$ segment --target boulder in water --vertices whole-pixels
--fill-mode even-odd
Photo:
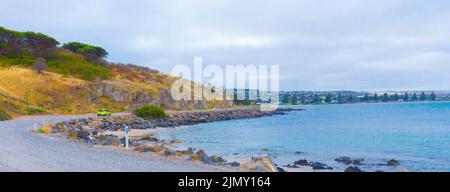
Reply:
[[[221,157],[213,155],[213,156],[210,157],[211,161],[215,164],[222,164],[226,162],[226,160]]]
[[[240,165],[240,163],[235,161],[235,162],[228,163],[227,165],[229,165],[233,167],[239,167]]]
[[[363,163],[361,163],[365,160],[361,158],[359,159],[353,159],[352,161],[353,165],[363,165]]]
[[[336,158],[335,161],[341,163],[348,165],[352,164],[352,161],[350,157],[343,156],[343,157]]]
[[[314,162],[309,164],[314,170],[332,170],[333,168],[323,163],[318,162]]]
[[[392,159],[388,161],[387,164],[389,166],[399,166],[400,164],[400,162],[394,159]]]
[[[346,168],[344,172],[361,172],[363,171],[356,166],[348,166],[350,167]]]
[[[294,165],[303,166],[308,166],[308,161],[304,159],[300,159],[300,160],[294,162]]]

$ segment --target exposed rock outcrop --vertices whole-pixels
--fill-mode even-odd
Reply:
[[[158,118],[149,120],[145,120],[134,115],[83,118],[60,122],[50,125],[52,135],[60,136],[72,141],[96,145],[121,146],[125,146],[125,139],[123,135],[126,126],[131,130],[141,130],[144,134],[129,136],[129,145],[133,151],[144,153],[155,153],[166,156],[170,156],[197,161],[207,164],[225,165],[227,161],[223,158],[218,156],[208,156],[205,151],[201,150],[195,151],[191,147],[184,151],[180,151],[174,150],[174,146],[182,142],[177,140],[169,141],[159,140],[154,133],[148,131],[147,129],[153,129],[157,127],[171,127],[216,121],[246,118],[253,118],[274,115],[281,115],[293,110],[291,109],[282,109],[270,112],[262,112],[253,108],[248,108],[244,109],[209,110],[199,111],[170,112],[166,118]],[[253,157],[250,163],[243,164],[236,162],[230,163],[228,165],[252,171],[260,171],[275,172],[279,170],[272,162],[269,157]]]
[[[350,167],[346,168],[344,172],[361,172],[363,171],[356,166],[348,166]]]
[[[361,158],[357,159],[352,159],[349,157],[344,156],[342,157],[336,158],[335,161],[341,163],[342,163],[346,165],[352,165],[350,164],[357,165],[362,165],[362,162],[365,160]]]
[[[387,164],[389,166],[399,166],[400,164],[400,162],[394,159],[392,159],[388,161]]]
[[[252,157],[252,158],[250,162],[241,164],[240,167],[247,170],[258,172],[278,172],[278,168],[275,166],[270,157],[266,156],[262,157]]]

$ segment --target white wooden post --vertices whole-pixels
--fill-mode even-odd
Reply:
[[[125,144],[126,150],[129,150],[129,136],[128,135],[129,131],[129,127],[125,125]]]

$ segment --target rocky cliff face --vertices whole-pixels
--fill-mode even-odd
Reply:
[[[196,101],[175,101],[172,97],[169,89],[156,89],[143,86],[134,82],[120,80],[104,80],[92,84],[93,94],[90,98],[91,102],[95,102],[99,98],[107,98],[114,102],[124,103],[126,110],[131,111],[146,105],[151,105],[160,106],[167,109],[178,110],[200,109],[215,108],[224,108],[231,107],[234,103],[231,101],[208,101],[204,100]]]
[[[100,108],[107,108],[114,112],[130,112],[145,105],[151,105],[160,106],[166,109],[175,110],[184,110],[214,108],[224,108],[232,106],[233,102],[223,101],[174,101],[171,96],[170,90],[174,77],[169,76],[146,69],[142,71],[133,71],[136,67],[124,66],[125,72],[120,71],[111,78],[104,80],[89,81],[50,72],[46,72],[39,74],[30,69],[21,67],[0,68],[0,102],[0,109],[7,115],[11,117],[15,117],[23,115],[54,114],[80,114],[93,113]]]
[[[99,98],[107,98],[113,102],[123,103],[125,106],[125,110],[130,111],[136,109],[145,105],[153,105],[160,106],[161,104],[157,90],[150,89],[137,85],[132,82],[121,81],[113,80],[108,80],[97,82],[92,84],[93,94],[90,98],[91,102],[95,102]]]

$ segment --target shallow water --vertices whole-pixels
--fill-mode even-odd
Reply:
[[[379,165],[384,164],[390,159],[399,160],[403,166],[414,171],[450,171],[450,103],[414,103],[410,104],[366,104],[346,105],[302,106],[306,111],[294,111],[288,115],[251,119],[217,122],[177,128],[159,130],[159,134],[165,139],[178,139],[184,142],[184,147],[191,146],[198,149],[203,149],[209,154],[223,155],[228,161],[248,159],[253,155],[270,155],[276,164],[283,165],[290,164],[299,159],[303,159],[325,163],[337,169],[345,169],[345,165],[337,163],[334,159],[341,156],[348,156],[352,158],[365,158],[364,166],[359,167],[367,171],[381,170],[386,171],[395,171],[396,168]],[[295,154],[298,150],[302,154]]]

